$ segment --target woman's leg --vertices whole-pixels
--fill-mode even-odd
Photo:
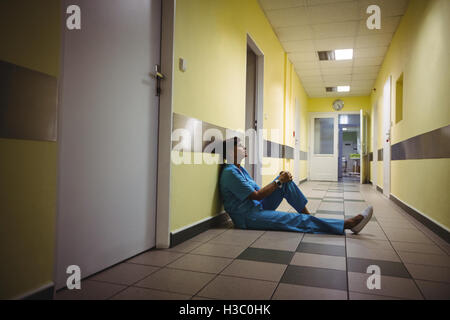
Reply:
[[[283,199],[286,199],[291,206],[299,213],[310,214],[310,213],[306,207],[308,201],[301,191],[293,181],[289,181],[291,182],[284,183],[281,188],[276,189],[273,193],[262,201],[262,205],[264,210],[268,210],[275,211],[281,203]]]
[[[292,181],[289,182],[284,184],[283,185],[281,189],[283,191],[283,195],[284,197],[288,202],[298,213],[302,213],[309,214],[309,212],[306,207],[306,205],[308,201],[297,185]]]
[[[314,217],[309,215],[269,210],[264,210],[260,211],[256,210],[247,214],[246,223],[248,229],[269,230],[274,230],[323,234],[333,234],[344,235],[344,220],[330,219],[323,219]]]
[[[264,210],[271,210],[273,211],[277,209],[283,200],[284,198],[284,193],[282,189],[281,188],[277,188],[272,194],[267,197],[263,199],[261,203]]]

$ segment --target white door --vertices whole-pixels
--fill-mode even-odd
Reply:
[[[309,174],[310,180],[331,181],[338,181],[338,113],[310,113],[311,121],[310,125],[311,131],[310,138],[311,136],[310,149]]]
[[[383,194],[388,197],[390,196],[390,170],[391,148],[391,76],[389,76],[387,81],[385,84],[383,94]]]
[[[367,114],[362,110],[360,110],[360,166],[360,183],[363,184],[367,182],[368,178],[368,173],[369,167],[368,169],[369,164],[367,148]]]
[[[301,154],[300,147],[300,127],[301,115],[300,104],[298,100],[299,99],[295,99],[295,135],[294,140],[295,138],[294,155],[294,175],[293,173],[295,183],[298,184],[300,181],[300,152]]]
[[[155,94],[156,82],[150,75],[160,60],[161,0],[135,0],[131,1],[115,0],[63,0],[64,8],[76,3],[81,9],[81,30],[63,30],[64,52],[59,121],[59,160],[56,289],[64,287],[67,279],[66,268],[71,265],[80,266],[82,279],[86,277],[151,248],[155,245],[158,120],[158,98]]]

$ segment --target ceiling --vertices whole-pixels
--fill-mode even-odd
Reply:
[[[309,97],[333,97],[370,95],[383,60],[394,34],[407,7],[408,0],[259,0],[264,11],[295,69]],[[319,61],[317,51],[322,51],[354,48],[354,55],[352,60],[338,61]],[[379,6],[381,10],[381,30],[368,30],[366,22],[370,15],[366,13],[367,8],[374,4]],[[326,87],[340,86],[351,85],[351,91],[347,93],[326,92]]]

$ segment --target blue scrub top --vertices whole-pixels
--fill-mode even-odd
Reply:
[[[260,188],[250,176],[246,170],[241,166],[241,170],[233,164],[226,164],[221,174],[220,181],[220,190],[224,204],[224,207],[227,213],[229,213],[235,224],[239,228],[246,228],[245,219],[245,215],[260,205],[260,201],[250,200],[249,197],[253,192],[260,190]]]

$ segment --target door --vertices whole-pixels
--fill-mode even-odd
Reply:
[[[383,194],[388,197],[390,196],[390,170],[391,148],[391,76],[389,76],[387,81],[385,84],[383,94],[383,157]]]
[[[369,161],[368,157],[367,144],[367,123],[368,117],[366,113],[362,110],[360,110],[360,166],[360,184],[364,184],[368,182]]]
[[[294,150],[294,175],[293,173],[295,183],[299,185],[300,179],[300,152],[301,154],[300,145],[300,127],[301,115],[300,104],[298,100],[299,99],[295,99],[295,124],[294,129],[295,127],[294,136],[295,141]]]
[[[125,5],[123,0],[64,0],[64,7],[75,4],[81,8],[81,30],[63,30],[63,67],[59,121],[59,155],[56,289],[64,287],[67,279],[66,268],[71,265],[80,266],[82,279],[155,246],[158,118],[159,98],[155,95],[156,81],[150,74],[160,59],[161,0],[135,0]]]
[[[311,180],[328,181],[338,181],[338,113],[311,113],[311,121],[310,125],[311,131],[310,155],[309,167],[310,169],[309,176]]]
[[[255,166],[257,157],[256,132],[257,124],[255,115],[256,103],[256,81],[257,57],[250,47],[247,47],[247,63],[246,86],[246,140],[245,144],[249,156],[245,160],[245,167],[251,177],[255,180]]]

